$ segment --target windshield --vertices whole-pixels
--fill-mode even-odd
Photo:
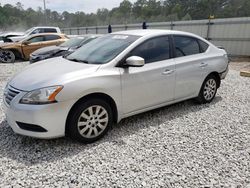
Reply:
[[[28,35],[33,29],[34,28],[32,28],[28,29],[28,30],[24,32],[24,35]]]
[[[80,46],[81,42],[87,38],[85,37],[75,37],[77,38],[72,38],[58,46],[63,47],[68,47],[69,48],[76,47]]]
[[[111,34],[113,35],[106,35],[102,37],[95,39],[83,46],[73,53],[66,57],[69,60],[80,62],[82,62],[92,64],[103,64],[108,62],[112,60],[124,50],[131,44],[136,41],[139,37],[138,36],[126,35],[115,35]]]

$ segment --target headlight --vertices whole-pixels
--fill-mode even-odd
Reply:
[[[20,101],[21,104],[46,104],[53,103],[57,102],[55,98],[58,93],[63,89],[63,86],[53,86],[51,87],[43,88],[35,90],[32,91],[27,93]]]

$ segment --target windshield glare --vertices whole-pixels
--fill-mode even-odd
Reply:
[[[72,47],[76,47],[80,45],[82,41],[86,39],[86,37],[78,37],[70,39],[69,40],[65,42],[58,46],[62,47],[66,47],[71,48]]]
[[[68,58],[66,59],[78,61],[79,62],[83,62],[91,64],[103,64],[108,62],[112,60],[124,50],[131,44],[136,41],[139,37],[138,36],[126,35],[116,35],[112,34],[110,35],[106,35],[102,37],[96,39],[90,42],[83,46],[73,53],[66,57]]]
[[[32,28],[28,29],[28,30],[24,32],[24,35],[26,35],[30,33],[33,29],[34,28]]]

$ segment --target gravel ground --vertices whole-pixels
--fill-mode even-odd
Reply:
[[[210,104],[198,105],[191,101],[187,101],[125,119],[111,130],[105,138],[93,144],[86,145],[75,142],[67,138],[52,140],[39,140],[14,134],[8,126],[1,108],[0,109],[0,187],[101,187],[238,187],[250,187],[250,78],[240,77],[238,71],[234,69],[233,63],[230,72],[219,90],[216,99]],[[28,63],[18,63],[14,65],[0,65],[0,88],[2,88],[9,76],[23,67]],[[0,94],[2,98],[2,89]]]

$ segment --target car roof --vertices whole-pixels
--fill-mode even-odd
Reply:
[[[48,26],[37,26],[32,28],[35,28],[33,29],[40,28],[55,28],[56,29],[60,27]]]
[[[186,35],[190,35],[197,36],[191,33],[181,31],[173,30],[166,30],[150,29],[141,29],[139,30],[133,30],[121,31],[112,33],[112,34],[116,34],[131,35],[139,36],[143,37],[141,36],[155,35],[160,34],[158,35],[174,34]]]
[[[78,39],[85,38],[83,39],[92,38],[97,38],[103,36],[103,34],[87,34],[83,35],[66,35],[69,39],[73,39],[78,38]]]
[[[65,34],[57,33],[40,33],[36,34],[30,35],[32,37],[37,36],[41,36],[52,35],[65,36],[67,36]]]

